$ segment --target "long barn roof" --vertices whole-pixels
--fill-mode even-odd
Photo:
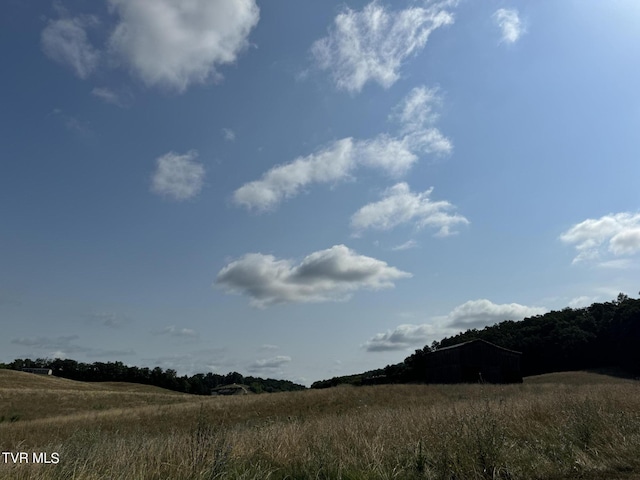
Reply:
[[[447,347],[440,348],[430,353],[435,353],[443,351],[448,350],[459,348],[466,345],[478,342],[482,342],[491,346],[497,349],[502,350],[507,352],[521,355],[523,353],[517,351],[508,349],[492,343],[482,339],[475,339]]]

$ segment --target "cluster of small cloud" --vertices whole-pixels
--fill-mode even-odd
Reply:
[[[198,153],[195,151],[190,151],[185,154],[181,155],[174,152],[170,152],[156,159],[156,170],[152,176],[151,188],[152,192],[169,197],[175,200],[180,201],[191,198],[198,194],[202,188],[204,181],[205,171],[204,166],[197,162]]]
[[[289,163],[273,167],[264,174],[261,179],[244,184],[234,192],[233,199],[235,203],[248,209],[262,212],[275,209],[282,201],[298,195],[306,186],[316,183],[335,183],[351,178],[357,167],[362,166],[378,169],[395,178],[405,174],[417,160],[420,153],[447,154],[452,151],[452,144],[433,124],[437,117],[433,112],[433,107],[440,101],[435,91],[420,87],[415,87],[396,109],[399,113],[394,117],[399,120],[401,127],[401,136],[397,137],[386,134],[381,134],[372,139],[359,140],[349,137],[334,141],[317,152],[304,157],[300,157]]]
[[[456,307],[447,315],[432,318],[432,323],[415,325],[409,324],[401,324],[393,330],[377,334],[366,342],[363,346],[367,351],[371,352],[405,350],[414,347],[423,346],[430,340],[436,340],[461,329],[479,328],[506,320],[513,320],[517,321],[527,317],[546,313],[547,309],[543,307],[531,307],[515,303],[507,304],[496,304],[486,299],[479,299],[466,302]]]
[[[518,11],[515,9],[500,8],[493,15],[493,19],[501,31],[501,42],[513,44],[523,35],[525,31],[523,23],[520,19]]]
[[[343,245],[337,245],[328,249],[311,253],[296,266],[291,260],[277,259],[273,256],[256,253],[247,254],[221,269],[217,276],[216,285],[232,293],[245,294],[250,297],[252,305],[261,308],[282,303],[340,301],[348,299],[353,292],[362,289],[371,289],[376,290],[393,287],[396,280],[412,276],[375,258],[360,255]]]
[[[367,229],[388,230],[402,224],[413,223],[417,229],[427,226],[434,227],[439,229],[436,235],[441,236],[447,236],[455,233],[451,228],[458,224],[466,224],[470,222],[464,217],[457,214],[450,214],[445,211],[455,208],[448,201],[431,201],[430,196],[434,188],[421,193],[412,193],[407,183],[399,183],[385,190],[382,200],[365,205],[351,217],[351,226],[357,233]],[[413,244],[404,244],[403,248],[411,248]]]
[[[574,264],[590,260],[599,260],[607,251],[615,256],[629,256],[640,252],[640,213],[623,212],[615,214],[609,214],[596,219],[587,219],[573,226],[560,236],[560,240],[567,244],[574,245],[578,254],[573,260]],[[621,262],[618,260],[602,262],[601,266],[623,266],[629,264],[625,261]],[[602,247],[607,246],[606,250]]]
[[[235,62],[240,53],[248,47],[248,36],[259,20],[259,10],[254,0],[236,0],[232,2],[221,0],[192,0],[188,2],[174,2],[170,0],[109,0],[110,11],[118,16],[118,21],[110,35],[106,46],[101,49],[94,47],[88,39],[87,30],[100,22],[95,16],[70,17],[65,10],[58,9],[62,18],[50,21],[41,34],[43,52],[54,61],[68,66],[82,79],[89,77],[98,67],[103,56],[108,55],[127,67],[148,86],[157,86],[183,93],[189,85],[219,78],[218,66]],[[115,104],[113,96],[97,93],[100,97]]]
[[[425,7],[412,7],[398,11],[392,11],[374,0],[360,11],[355,11],[349,8],[337,15],[327,37],[322,38],[313,44],[311,51],[319,68],[323,70],[328,70],[337,88],[354,93],[361,91],[366,83],[372,81],[387,89],[396,82],[400,76],[399,71],[405,59],[423,50],[431,33],[439,28],[453,23],[453,16],[446,8],[455,2],[437,2]]]

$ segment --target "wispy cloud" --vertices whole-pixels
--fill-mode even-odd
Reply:
[[[188,2],[176,2],[172,0],[109,0],[112,10],[119,15],[119,21],[110,37],[109,44],[111,52],[119,56],[144,83],[150,86],[158,86],[182,92],[192,84],[219,78],[218,66],[235,62],[239,54],[248,47],[249,34],[259,21],[259,10],[254,0],[217,1],[203,0],[192,0]]]
[[[73,115],[69,114],[58,108],[55,108],[50,114],[50,116],[56,119],[63,125],[66,130],[81,137],[90,138],[94,136],[94,133],[88,123]]]
[[[172,152],[170,152],[156,159],[156,170],[153,175],[151,188],[152,192],[169,197],[177,201],[185,200],[196,196],[202,188],[205,174],[205,169],[201,164],[195,161],[198,155],[196,151],[190,151],[182,155]]]
[[[231,142],[235,141],[236,137],[236,135],[234,131],[228,128],[223,128],[222,131],[223,136],[225,140]]]
[[[93,16],[81,16],[73,18],[63,18],[56,20],[50,20],[41,34],[41,45],[44,52],[48,57],[56,62],[71,68],[79,78],[85,79],[93,73],[97,67],[100,57],[100,52],[90,44],[87,36],[86,29],[98,25],[98,19]]]
[[[412,239],[405,242],[403,243],[390,248],[394,251],[400,251],[412,249],[418,247],[418,243],[414,240]]]
[[[88,322],[92,324],[96,324],[104,326],[110,328],[120,328],[132,322],[130,318],[124,315],[118,313],[110,312],[95,312],[88,315]]]
[[[393,287],[396,280],[412,276],[375,258],[360,255],[343,245],[337,245],[328,249],[312,253],[296,265],[290,260],[281,259],[259,253],[250,253],[227,265],[218,273],[216,285],[229,292],[248,295],[251,300],[251,304],[257,307],[265,307],[282,303],[318,302],[347,300],[353,292],[363,289],[376,290]]]
[[[12,339],[11,343],[17,345],[28,347],[34,350],[33,354],[51,358],[67,358],[71,355],[83,355],[89,358],[108,358],[116,360],[123,356],[128,356],[136,354],[132,349],[109,349],[86,347],[77,344],[76,342],[80,337],[77,335],[62,335],[64,336],[51,337],[43,336],[21,337]]]
[[[181,328],[174,326],[176,325],[172,325],[163,328],[159,330],[152,332],[158,335],[165,335],[173,337],[188,338],[195,338],[199,335],[195,330],[187,328]]]
[[[384,133],[370,139],[360,140],[349,137],[332,142],[316,152],[305,157],[300,157],[289,163],[278,165],[267,171],[261,179],[244,184],[233,193],[233,200],[237,205],[260,212],[274,210],[283,200],[295,197],[310,184],[336,183],[353,177],[358,167],[366,167],[378,170],[393,178],[399,177],[407,173],[418,160],[420,154],[432,154],[439,155],[451,153],[452,144],[433,124],[438,116],[433,111],[439,101],[436,91],[420,87],[412,90],[396,109],[392,117],[400,123],[400,136],[394,136]]]
[[[424,48],[431,33],[438,28],[453,23],[453,15],[446,9],[456,2],[437,2],[425,7],[411,7],[403,10],[393,11],[374,0],[359,11],[346,8],[336,16],[327,36],[315,42],[312,46],[311,51],[320,69],[329,71],[337,88],[354,93],[361,91],[366,83],[372,81],[388,89],[400,76],[400,70],[404,61]]]
[[[521,21],[517,9],[510,9],[500,8],[493,15],[494,21],[501,31],[501,42],[513,44],[523,35],[525,31],[524,26]]]
[[[578,254],[573,260],[574,264],[590,260],[597,260],[607,253],[617,256],[629,256],[640,252],[640,213],[623,212],[615,214],[609,214],[596,219],[588,219],[576,224],[560,235],[560,240],[564,243],[575,246]]]
[[[91,94],[107,103],[121,107],[125,107],[128,105],[130,98],[130,94],[126,95],[117,92],[110,88],[106,87],[96,87],[92,89]]]
[[[458,214],[449,214],[448,211],[455,207],[447,201],[433,201],[429,198],[434,188],[421,193],[412,193],[407,183],[399,183],[384,191],[382,200],[365,205],[351,217],[351,226],[357,233],[367,229],[389,230],[403,224],[411,223],[417,228],[422,228],[428,226],[438,229],[437,236],[447,236],[456,232],[451,229],[456,226],[470,224],[466,218]]]

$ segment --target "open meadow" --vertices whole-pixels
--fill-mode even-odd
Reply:
[[[640,382],[584,372],[560,373],[528,378],[520,385],[383,385],[229,397],[197,397],[134,384],[91,384],[0,369],[0,449],[4,452],[28,452],[30,462],[15,464],[0,458],[1,479],[239,479],[537,479],[631,479],[640,478]],[[32,455],[44,452],[58,463],[33,464]]]

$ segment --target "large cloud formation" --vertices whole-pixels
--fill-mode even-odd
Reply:
[[[412,193],[407,183],[399,183],[385,190],[382,200],[365,205],[354,214],[351,219],[351,227],[358,232],[366,229],[389,230],[397,226],[408,223],[413,223],[418,229],[427,226],[438,228],[437,236],[446,236],[456,233],[451,229],[458,224],[468,224],[469,222],[466,218],[458,214],[450,214],[446,211],[453,209],[453,205],[446,201],[433,201],[429,198],[434,188],[421,193]]]
[[[407,324],[401,324],[393,330],[389,330],[386,332],[377,334],[365,343],[364,347],[370,352],[392,351],[405,350],[417,346],[422,346],[426,344],[430,338],[433,338],[434,330],[433,326],[428,324],[417,325]]]
[[[575,225],[560,235],[560,240],[567,244],[574,245],[578,254],[573,260],[574,264],[589,260],[594,260],[599,258],[608,251],[615,256],[632,255],[640,252],[640,213],[623,212],[615,214],[609,214],[596,219],[587,219]],[[602,248],[606,245],[606,249]]]
[[[335,183],[352,177],[357,167],[366,167],[375,169],[395,178],[402,176],[410,170],[421,154],[445,155],[451,152],[453,144],[434,126],[437,116],[434,112],[441,100],[436,90],[416,86],[394,110],[392,119],[398,122],[400,134],[395,136],[384,133],[370,139],[359,140],[349,137],[332,142],[315,153],[296,159],[289,163],[274,166],[264,174],[261,179],[246,183],[236,190],[233,195],[233,200],[237,205],[260,212],[274,210],[282,201],[296,196],[309,185],[316,183]]]
[[[389,88],[400,76],[399,71],[405,59],[417,53],[426,45],[429,35],[438,28],[453,23],[453,15],[445,9],[454,2],[437,2],[427,7],[412,7],[398,11],[392,11],[374,0],[360,11],[355,11],[349,8],[337,15],[327,37],[317,40],[312,46],[311,51],[319,68],[329,71],[337,88],[351,92],[359,92],[368,81],[376,82],[385,88]]]
[[[259,21],[259,10],[254,0],[182,0],[178,2],[171,0],[109,0],[112,9],[119,14],[120,20],[110,38],[110,47],[147,85],[167,87],[182,92],[192,83],[201,83],[217,75],[216,66],[234,62],[240,52],[248,46],[248,35]]]
[[[416,325],[412,324],[402,324],[391,330],[376,334],[362,346],[369,352],[392,351],[401,351],[424,346],[434,340],[438,340],[447,335],[454,334],[462,329],[479,328],[506,320],[513,320],[518,321],[528,317],[546,313],[547,309],[543,307],[534,307],[522,305],[517,303],[503,304],[496,304],[486,299],[480,299],[466,302],[455,307],[449,314],[432,318],[430,323]]]
[[[396,280],[412,276],[380,260],[358,254],[344,245],[337,245],[328,249],[315,252],[305,257],[297,266],[292,261],[258,253],[247,254],[224,267],[217,275],[216,285],[231,293],[245,294],[250,297],[252,305],[261,308],[281,303],[339,301],[348,299],[354,290],[371,289],[375,290],[393,287]]]
[[[543,307],[533,307],[522,305],[517,303],[503,304],[496,304],[486,299],[481,299],[464,302],[465,303],[454,308],[446,317],[447,326],[453,328],[479,328],[494,324],[506,320],[514,320],[518,321],[531,316],[540,315],[546,313],[547,309]]]

